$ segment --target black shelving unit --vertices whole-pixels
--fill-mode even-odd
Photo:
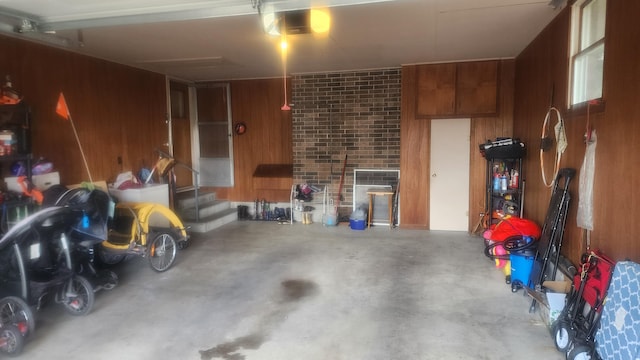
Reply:
[[[494,224],[500,220],[503,215],[512,215],[522,217],[522,213],[524,197],[524,175],[523,170],[524,144],[512,139],[499,139],[494,143],[489,142],[486,144],[481,145],[481,151],[487,161],[486,174],[486,211],[485,216],[488,216],[487,226]],[[499,144],[506,141],[507,145],[491,145],[494,144]]]
[[[14,133],[16,140],[15,148],[10,152],[1,152],[0,159],[5,160],[3,159],[26,157],[31,158],[31,111],[28,105],[23,102],[13,105],[0,105],[0,131],[10,131]]]
[[[11,168],[15,162],[23,162],[25,169],[24,175],[31,181],[32,173],[31,130],[31,114],[29,106],[24,101],[17,104],[5,105],[0,105],[0,176],[4,177],[11,176]],[[6,192],[2,195],[0,226],[0,233],[4,233],[10,228],[12,224],[24,217],[34,209],[35,204],[31,198],[15,194],[10,194]]]

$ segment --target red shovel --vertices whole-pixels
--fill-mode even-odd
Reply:
[[[344,163],[343,164],[342,173],[340,178],[340,182],[337,197],[335,206],[337,210],[338,206],[339,208],[340,201],[342,197],[341,191],[342,193],[342,188],[344,180],[345,171],[347,162],[347,159],[348,155],[345,155]]]

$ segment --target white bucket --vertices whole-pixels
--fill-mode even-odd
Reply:
[[[324,214],[323,217],[323,224],[326,226],[336,226],[337,224],[337,215],[335,214]]]

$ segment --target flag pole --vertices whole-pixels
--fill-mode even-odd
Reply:
[[[69,116],[69,120],[71,124],[75,137],[76,140],[78,144],[83,161],[89,178],[89,181],[93,184],[92,176],[91,175],[85,155],[81,144],[78,135],[73,121],[70,113],[67,115]]]
[[[65,99],[62,91],[59,96],[58,101],[56,105],[56,113],[65,119],[70,121],[75,138],[80,150],[81,155],[84,163],[85,168],[89,177],[89,182],[93,183],[92,177],[90,172],[86,158],[81,144],[73,121]]]

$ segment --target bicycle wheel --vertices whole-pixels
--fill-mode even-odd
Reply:
[[[24,338],[17,326],[11,325],[0,327],[0,352],[12,357],[20,354],[23,348],[24,344]]]
[[[21,298],[14,296],[8,296],[0,300],[0,325],[1,327],[12,325],[16,326],[24,337],[35,332],[35,319],[31,307]]]
[[[83,277],[76,275],[70,279],[60,292],[61,301],[66,311],[72,315],[77,316],[87,315],[92,309],[95,299],[93,288],[89,281]]]
[[[148,250],[147,254],[150,265],[155,271],[160,272],[168,270],[174,263],[177,251],[177,245],[174,234],[169,231],[162,231],[162,232],[150,234],[152,239],[148,246]]]

